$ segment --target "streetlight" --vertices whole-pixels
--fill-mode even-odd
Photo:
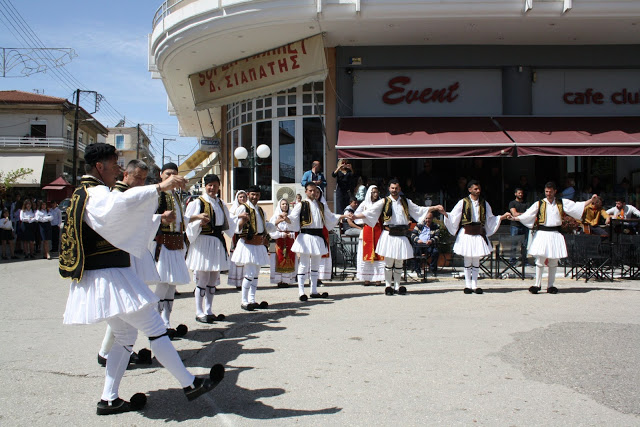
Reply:
[[[248,167],[251,172],[251,177],[250,182],[253,183],[254,177],[254,169],[258,166],[264,164],[260,161],[269,157],[271,153],[270,147],[265,144],[260,144],[257,148],[252,145],[248,151],[245,147],[240,146],[234,150],[234,157],[240,162],[246,159],[248,163]]]
[[[163,138],[162,153],[162,164],[164,164],[165,158],[165,142],[168,141],[175,141],[175,138]]]

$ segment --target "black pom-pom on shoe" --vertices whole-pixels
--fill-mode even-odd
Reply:
[[[481,288],[477,288],[473,291],[477,294],[483,294],[483,289]]]
[[[267,309],[269,304],[268,303],[267,301],[263,301],[259,304],[258,308],[263,309]]]
[[[173,340],[177,337],[177,333],[176,330],[172,328],[168,328],[167,331],[167,336],[171,339],[169,340]]]
[[[474,291],[470,288],[466,288],[465,286],[464,290],[464,294],[472,294],[473,292]]]
[[[191,386],[184,388],[183,390],[188,400],[191,401],[206,393],[216,387],[221,382],[224,377],[224,366],[217,364],[212,367],[208,378],[196,378]]]
[[[152,364],[152,354],[150,350],[145,348],[138,350],[138,359],[137,364],[148,364],[148,365]]]
[[[178,337],[182,337],[186,335],[188,331],[188,327],[186,325],[182,324],[180,324],[176,329],[176,334]]]
[[[329,294],[326,292],[322,292],[324,293],[320,293],[310,294],[311,299],[312,298],[328,298]]]
[[[106,367],[107,359],[103,357],[99,354],[98,353],[97,360],[100,366],[105,367]]]
[[[406,287],[404,286],[400,286],[398,290],[398,294],[401,295],[406,295],[407,291]]]
[[[147,397],[145,394],[141,393],[135,393],[130,399],[130,405],[133,411],[137,411],[143,409],[146,405],[147,401]]]
[[[240,308],[246,311],[254,311],[254,306],[251,304],[242,304]]]
[[[306,302],[308,299],[307,295],[303,295],[305,294],[299,296],[299,300],[303,302]]]
[[[394,294],[394,289],[391,287],[386,287],[385,290],[385,295],[389,296],[393,296]]]
[[[216,319],[212,318],[210,320],[209,316],[203,315],[199,315],[195,317],[195,320],[200,323],[206,323],[204,324],[214,323],[212,322]]]
[[[554,286],[552,286],[547,289],[548,294],[549,293],[552,294],[556,294],[558,293],[558,289]]]
[[[532,286],[529,288],[529,292],[533,294],[537,294],[540,290],[541,288],[536,286]]]
[[[214,316],[215,320],[220,321],[224,321],[226,318],[227,317],[223,314],[218,314],[217,316],[215,315],[211,315]]]

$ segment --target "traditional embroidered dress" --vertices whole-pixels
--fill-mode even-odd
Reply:
[[[375,252],[376,247],[383,230],[383,222],[381,216],[373,228],[363,223],[363,229],[360,234],[357,251],[357,278],[364,281],[375,281],[373,282],[383,281],[385,277],[385,264],[384,257]],[[371,193],[374,188],[378,189],[374,184],[368,188],[363,201],[358,207],[355,212],[356,215],[372,208],[374,203],[371,199]],[[362,220],[356,220],[356,222],[362,222]]]
[[[245,213],[249,215],[249,218],[241,228],[239,222],[236,227],[236,233],[238,237],[237,244],[232,259],[238,266],[244,266],[244,277],[242,287],[242,305],[255,304],[255,296],[257,288],[260,266],[269,264],[269,258],[267,250],[264,243],[268,241],[268,233],[275,231],[275,226],[271,223],[266,221],[262,208],[254,205],[249,201],[239,206],[235,213],[236,217]]]
[[[228,277],[228,285],[237,287],[235,289],[241,289],[244,276],[244,271],[243,266],[237,266],[230,258],[229,262]],[[242,194],[246,194],[245,190],[240,190],[236,193],[236,197],[229,210],[231,216],[233,220],[236,221],[235,213],[240,204],[238,200],[238,196]],[[237,243],[237,236],[234,234],[232,237],[232,244],[230,254],[231,259]],[[235,229],[235,221],[233,228]]]
[[[277,229],[269,234],[275,242],[275,251],[270,254],[270,282],[273,284],[287,283],[285,284],[296,284],[297,259],[296,253],[290,250],[295,240],[295,233],[290,225],[285,220],[275,225],[275,222],[282,212],[279,200],[275,208],[274,213],[270,221]]]
[[[479,271],[480,259],[492,252],[491,242],[487,239],[498,230],[501,222],[501,217],[493,215],[490,205],[481,197],[474,201],[469,195],[459,201],[444,219],[444,224],[452,235],[458,234],[453,248],[453,252],[464,257],[465,289],[476,290]]]
[[[517,217],[521,223],[534,231],[528,251],[528,255],[536,258],[536,287],[540,289],[545,262],[547,260],[549,270],[548,283],[548,289],[553,287],[558,263],[558,259],[567,257],[566,243],[560,231],[564,215],[568,215],[576,219],[580,219],[585,208],[586,202],[574,202],[568,199],[560,199],[556,198],[551,202],[545,198],[530,206],[524,213]]]
[[[172,310],[176,286],[180,284],[187,284],[191,281],[185,260],[186,250],[184,242],[185,223],[190,222],[183,214],[180,202],[173,192],[162,192],[159,197],[157,214],[161,215],[166,211],[173,211],[177,214],[175,223],[160,226],[156,239],[151,245],[151,252],[156,254],[156,265],[161,282],[157,284],[155,292],[159,299],[158,309],[164,321],[167,328],[171,328],[170,323],[170,317]],[[172,239],[174,247],[170,250],[167,239]],[[165,239],[164,243],[158,246],[158,239]]]
[[[210,219],[209,223],[203,225],[201,220],[192,221],[187,225],[186,233],[190,243],[186,262],[189,269],[194,271],[196,286],[194,293],[195,297],[197,318],[207,315],[213,315],[212,308],[213,299],[216,291],[216,287],[219,283],[220,271],[229,269],[228,256],[224,234],[231,236],[232,231],[230,226],[233,222],[225,203],[217,197],[213,198],[206,193],[192,201],[186,208],[186,216],[190,217],[202,213],[207,213]]]
[[[304,295],[304,283],[306,279],[307,271],[310,271],[311,283],[311,295],[317,294],[317,282],[319,274],[319,266],[322,255],[329,253],[329,248],[322,231],[323,227],[330,229],[334,228],[338,223],[341,216],[333,214],[325,203],[306,199],[295,206],[289,215],[292,228],[300,230],[300,234],[296,238],[291,250],[300,255],[298,266],[298,284],[300,296]]]
[[[371,208],[364,211],[364,222],[370,227],[374,228],[382,215],[384,231],[383,229],[374,252],[385,258],[385,273],[386,293],[393,293],[391,287],[393,282],[396,291],[401,291],[399,283],[401,276],[402,265],[404,260],[414,258],[413,248],[406,234],[400,235],[391,235],[390,230],[398,226],[408,227],[411,218],[421,221],[431,209],[430,207],[421,207],[401,196],[396,199],[389,196],[374,203]]]
[[[183,388],[192,385],[195,377],[187,371],[168,338],[162,321],[152,307],[158,300],[130,265],[130,254],[141,258],[148,250],[147,243],[156,232],[154,224],[150,219],[157,207],[157,194],[155,186],[137,187],[124,193],[112,192],[102,182],[91,176],[84,176],[79,187],[73,194],[68,218],[62,233],[60,259],[60,274],[72,280],[64,316],[64,324],[90,324],[106,320],[111,328],[115,337],[115,344],[109,354],[105,374],[105,383],[102,400],[112,401],[118,398],[118,387],[125,371],[136,339],[138,327],[147,337],[152,337],[151,348],[156,357],[178,380]]]

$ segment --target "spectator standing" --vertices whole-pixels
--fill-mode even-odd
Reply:
[[[39,231],[41,239],[41,243],[43,251],[43,258],[47,259],[51,259],[49,251],[49,244],[52,238],[52,227],[51,223],[53,218],[48,209],[45,201],[41,201],[39,205],[39,209],[35,212],[35,218],[37,222],[39,227]]]
[[[314,183],[324,193],[327,184],[326,179],[322,173],[322,169],[320,161],[312,161],[312,166],[311,170],[305,172],[302,178],[301,185],[306,188],[306,184],[310,182]]]
[[[25,259],[35,258],[35,232],[37,225],[35,217],[35,213],[32,208],[32,203],[30,199],[26,199],[23,204],[20,210],[20,219],[22,231],[22,238],[24,254]]]
[[[17,258],[14,253],[13,228],[12,222],[10,218],[10,213],[8,208],[3,208],[0,220],[0,239],[2,243],[2,259],[7,260],[10,256],[12,260]]]
[[[441,182],[439,176],[433,172],[432,160],[428,159],[424,161],[423,167],[423,171],[416,177],[416,191],[423,196],[427,194],[433,196],[440,193],[441,189]]]
[[[526,211],[528,207],[524,200],[524,190],[521,188],[516,188],[514,193],[515,199],[510,202],[508,208],[511,215],[514,218],[520,215]],[[525,235],[523,246],[526,247],[528,239],[528,228],[516,220],[511,220],[510,236]],[[512,253],[510,260],[510,264],[515,264],[516,260],[515,253]],[[526,264],[526,259],[522,261]]]
[[[338,163],[336,170],[332,173],[332,177],[337,179],[337,201],[336,212],[340,212],[344,210],[349,203],[351,193],[353,177],[353,170],[350,161],[346,159],[341,159]]]
[[[50,213],[52,217],[51,226],[52,227],[51,252],[58,253],[59,249],[60,231],[60,227],[62,220],[61,212],[56,201],[52,201],[50,204]]]

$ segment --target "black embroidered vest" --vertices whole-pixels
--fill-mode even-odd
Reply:
[[[463,199],[462,218],[460,224],[462,226],[467,225],[472,223],[473,214],[472,213],[473,205],[472,201],[469,196]],[[486,203],[484,199],[480,196],[479,201],[479,222],[484,226],[486,222]]]
[[[223,209],[222,201],[218,199],[219,205],[223,212],[224,220],[222,226],[216,226],[216,216],[212,204],[207,201],[204,197],[199,197],[200,204],[200,213],[205,213],[209,216],[210,220],[207,224],[203,225],[200,234],[205,235],[214,235],[216,236],[221,235],[221,232],[229,229],[229,224]]]
[[[130,267],[130,257],[128,253],[115,247],[86,224],[83,219],[89,195],[87,188],[105,184],[92,177],[84,177],[79,187],[74,191],[69,209],[68,219],[63,228],[61,239],[61,250],[59,260],[59,272],[62,277],[80,281],[85,270],[93,270],[107,268]]]
[[[241,238],[245,238],[251,240],[257,233],[258,228],[257,223],[257,219],[256,210],[251,207],[248,203],[243,204],[245,209],[249,216],[249,221],[245,222],[242,229],[238,235]],[[263,233],[261,233],[263,236],[267,234],[266,227],[264,212],[260,206],[258,206],[257,209],[261,215],[263,228]]]
[[[304,200],[301,202],[300,223],[300,227],[307,226],[312,224],[313,220],[310,207],[310,200]],[[322,218],[322,224],[324,225],[325,221],[324,214],[324,207],[322,202],[316,201],[318,203],[318,207],[320,214]]]
[[[393,201],[390,196],[385,198],[384,207],[383,205],[382,214],[383,222],[388,222],[391,218],[393,213],[392,206]],[[409,213],[408,202],[404,197],[401,197],[400,200],[405,214],[408,221],[411,221]]]

